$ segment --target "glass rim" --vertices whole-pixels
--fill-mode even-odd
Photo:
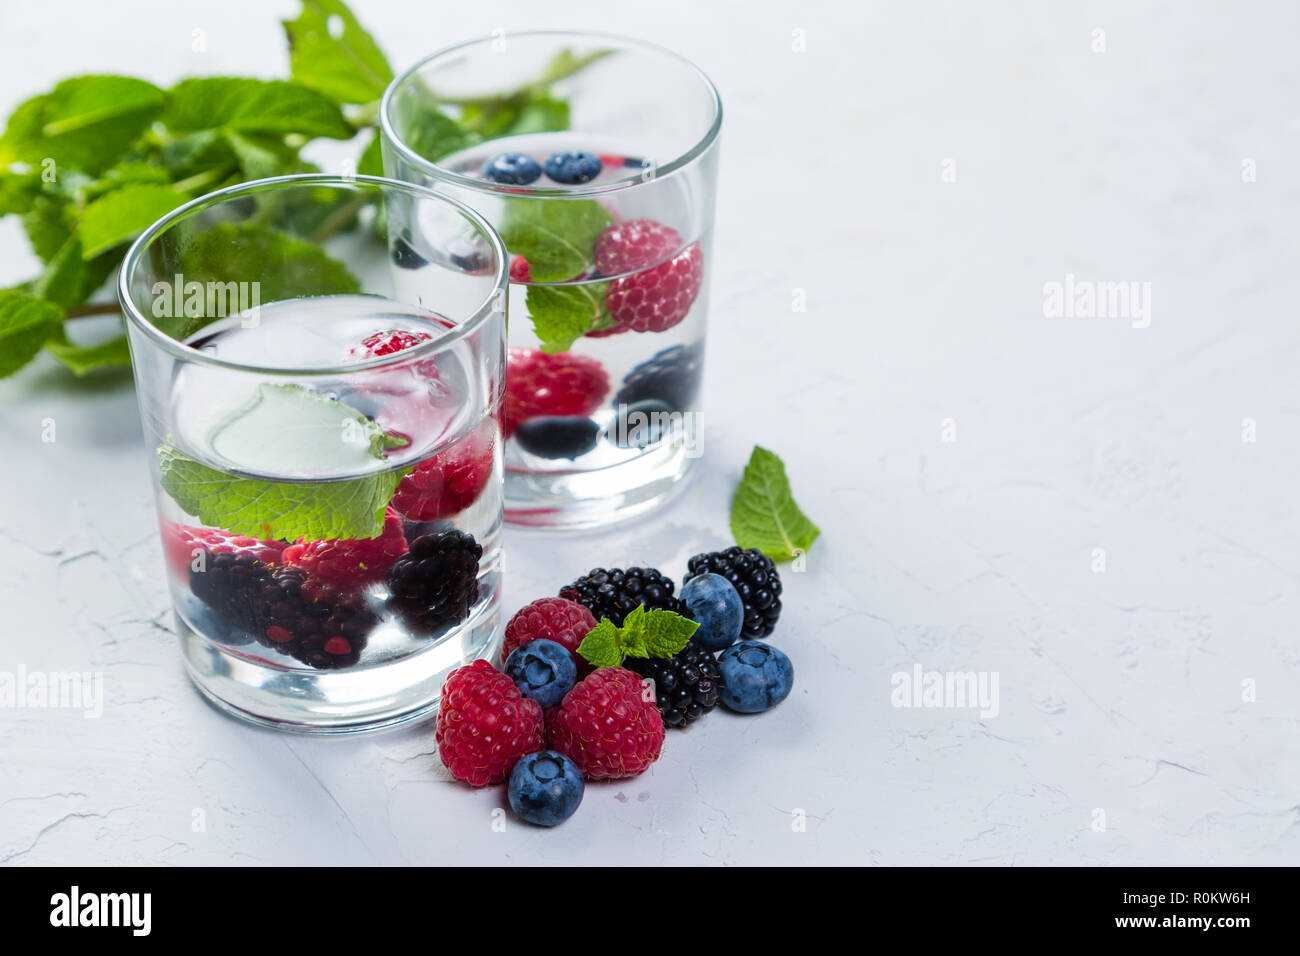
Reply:
[[[325,173],[292,174],[247,181],[202,195],[165,214],[143,231],[128,248],[119,271],[117,290],[119,304],[128,322],[165,351],[188,362],[230,370],[268,375],[319,376],[381,368],[438,353],[480,328],[494,312],[508,285],[508,254],[501,238],[485,218],[464,202],[422,186],[390,178],[364,175],[347,176]],[[159,236],[178,223],[239,196],[293,186],[353,187],[358,184],[398,191],[448,205],[474,224],[490,243],[497,260],[491,289],[466,320],[429,340],[387,355],[358,361],[337,363],[324,366],[294,367],[260,365],[221,359],[167,335],[141,313],[130,293],[130,284],[145,252]]]
[[[721,130],[723,111],[720,95],[710,77],[691,60],[661,45],[615,33],[578,30],[543,29],[512,32],[506,38],[567,37],[609,41],[650,52],[676,61],[687,68],[702,82],[713,106],[713,119],[707,131],[687,150],[669,162],[654,166],[654,176],[647,180],[638,178],[597,185],[533,188],[522,190],[519,186],[491,183],[456,173],[416,153],[394,130],[391,115],[395,95],[420,73],[430,63],[454,53],[495,40],[493,36],[482,36],[442,48],[426,56],[396,76],[386,89],[381,99],[379,111],[379,132],[402,157],[423,172],[438,180],[480,192],[501,193],[517,198],[579,198],[607,194],[650,184],[685,167],[703,155],[715,142]]]

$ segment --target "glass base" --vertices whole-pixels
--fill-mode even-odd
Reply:
[[[450,671],[479,658],[494,659],[500,643],[498,600],[494,598],[480,607],[465,623],[431,644],[428,649],[373,666],[338,670],[309,671],[280,667],[246,658],[211,642],[192,628],[179,613],[176,617],[182,652],[189,676],[206,698],[224,713],[255,724],[287,732],[307,734],[341,734],[380,729],[424,717],[436,711],[443,682]]]
[[[648,452],[633,460],[596,470],[543,472],[506,469],[504,486],[505,523],[513,527],[577,530],[603,527],[640,516],[660,506],[685,486],[699,457],[683,443],[672,443]]]

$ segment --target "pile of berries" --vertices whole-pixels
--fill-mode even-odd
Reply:
[[[733,548],[692,557],[680,595],[671,579],[653,568],[595,569],[561,589],[558,596],[538,598],[515,613],[506,626],[500,670],[484,659],[452,671],[443,687],[436,732],[439,755],[454,778],[477,787],[507,782],[510,807],[525,821],[546,827],[561,823],[578,809],[587,781],[636,777],[660,758],[668,729],[687,727],[721,704],[738,713],[757,713],[776,705],[790,693],[794,674],[788,656],[772,646],[747,638],[760,629],[769,634],[780,613],[781,582],[773,562],[756,550]],[[622,632],[657,611],[693,620],[697,627],[681,649],[667,657],[642,656],[632,647],[618,665],[595,667],[578,651],[585,638],[595,630]]]

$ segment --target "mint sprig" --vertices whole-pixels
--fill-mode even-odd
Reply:
[[[538,282],[564,282],[576,278],[592,265],[594,244],[598,236],[613,223],[613,218],[601,204],[593,200],[521,199],[509,201],[501,230],[502,238],[512,254],[523,255],[528,261],[531,280]]]
[[[543,351],[550,353],[564,352],[571,348],[575,341],[588,332],[610,328],[614,324],[605,305],[605,294],[608,288],[608,283],[563,286],[528,286],[526,304]]]
[[[638,606],[627,615],[622,626],[615,625],[610,619],[604,618],[588,633],[579,646],[578,653],[596,668],[618,666],[626,657],[649,658],[668,658],[680,652],[698,628],[698,623],[672,611],[657,609],[647,611],[644,606]]]
[[[738,545],[744,548],[755,548],[777,562],[791,560],[797,550],[806,552],[821,531],[802,511],[794,500],[783,462],[775,453],[756,445],[732,499],[730,517],[731,532]]]

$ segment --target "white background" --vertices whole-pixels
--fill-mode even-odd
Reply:
[[[726,106],[706,393],[706,457],[694,486],[654,520],[614,532],[560,539],[510,532],[506,613],[596,565],[654,564],[679,578],[690,554],[727,545],[728,497],[755,442],[784,456],[801,503],[825,531],[802,574],[786,573],[786,610],[775,639],[794,659],[797,685],[788,702],[758,718],[716,712],[689,733],[671,733],[661,763],[638,779],[590,787],[578,816],[556,831],[491,826],[501,788],[474,792],[443,778],[429,725],[359,739],[308,740],[247,728],[217,714],[187,685],[173,641],[134,397],[121,380],[74,382],[47,359],[0,385],[0,669],[101,670],[107,701],[98,721],[68,711],[0,710],[0,863],[72,863],[1295,863],[1300,857],[1297,485],[1298,357],[1297,14],[1284,3],[659,3],[651,14],[632,4],[359,2],[357,11],[399,68],[437,47],[502,28],[582,26],[634,34],[678,49],[715,77]],[[293,2],[5,3],[0,98],[4,110],[70,72],[128,72],[167,84],[186,74],[284,74],[279,16],[293,16]],[[914,667],[998,672],[1001,713],[891,707],[891,675]],[[1042,287],[1066,277],[1151,283],[1150,327],[1123,319],[1045,318]],[[0,286],[28,277],[36,268],[15,221],[0,222]],[[40,442],[42,419],[57,420],[57,443]],[[190,51],[194,28],[207,30],[207,53]],[[791,312],[794,289],[807,290],[807,313]],[[793,30],[806,29],[807,53],[791,52]]]

